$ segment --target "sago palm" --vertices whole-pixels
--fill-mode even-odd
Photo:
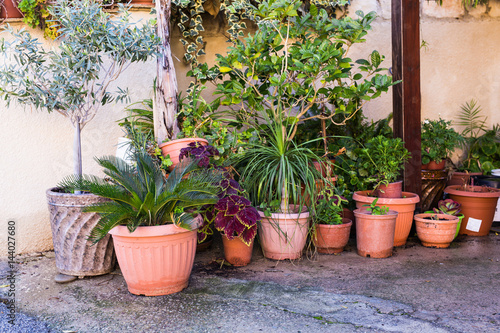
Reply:
[[[151,156],[142,151],[133,153],[134,167],[121,159],[113,156],[95,159],[103,168],[107,178],[103,179],[94,176],[74,177],[68,177],[59,185],[68,190],[78,190],[92,193],[111,200],[88,207],[86,211],[99,213],[101,217],[100,221],[91,233],[90,237],[96,242],[103,237],[113,228],[118,225],[126,225],[131,233],[139,226],[151,226],[172,223],[187,229],[195,229],[192,214],[187,213],[186,209],[194,209],[203,205],[216,203],[218,199],[216,195],[218,190],[215,185],[220,181],[221,175],[214,171],[198,170],[196,160],[185,160],[174,169],[166,180],[160,169]]]

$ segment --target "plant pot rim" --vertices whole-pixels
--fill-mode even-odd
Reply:
[[[429,222],[442,223],[446,224],[447,223],[451,223],[451,224],[455,223],[459,220],[459,216],[456,216],[447,214],[427,213],[418,213],[420,214],[415,214],[414,217],[415,221],[429,223]],[[438,216],[439,220],[428,219],[433,216]]]
[[[258,210],[259,215],[264,218],[277,219],[295,219],[309,217],[310,213],[305,206],[301,213],[286,213],[288,214],[280,213],[271,213],[270,217],[265,216],[264,212]],[[297,209],[295,208],[291,208],[295,210]]]
[[[378,198],[377,204],[402,204],[417,203],[421,200],[417,194],[409,192],[402,192],[403,198],[380,198],[368,195],[374,192],[367,190],[365,191],[358,191],[354,192],[353,196],[353,200],[364,203],[370,203],[377,198]]]
[[[166,225],[152,226],[138,226],[135,231],[131,233],[125,225],[119,225],[110,230],[109,233],[114,236],[127,237],[132,237],[130,238],[139,237],[153,237],[184,233],[194,231],[178,227],[174,224],[164,224]]]
[[[359,208],[357,209],[356,209],[352,212],[356,215],[367,215],[371,216],[375,219],[382,219],[388,216],[398,215],[399,214],[397,211],[393,210],[390,210],[386,213],[388,214],[380,215],[374,215],[365,208]]]
[[[57,187],[52,187],[46,190],[46,194],[48,195],[60,197],[82,197],[82,198],[86,196],[89,197],[99,197],[98,195],[88,192],[86,192],[79,194],[65,192],[61,192],[62,188],[55,186]]]
[[[173,144],[187,142],[200,142],[207,143],[208,145],[208,140],[201,138],[183,138],[179,139],[176,139],[161,143],[158,147],[160,148]]]
[[[482,186],[467,186],[472,191],[467,191],[463,189],[464,185],[452,185],[445,188],[444,192],[453,195],[468,197],[477,197],[496,198],[500,197],[500,189],[490,187]]]
[[[343,218],[341,224],[332,224],[316,223],[316,226],[329,227],[346,227],[352,225],[352,220],[348,218]]]

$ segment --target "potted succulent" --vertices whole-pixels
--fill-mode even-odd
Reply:
[[[458,236],[461,225],[462,220],[464,216],[461,212],[461,204],[451,199],[446,199],[444,200],[440,200],[438,203],[438,207],[432,209],[434,210],[430,213],[441,214],[446,214],[456,216],[458,217],[458,222],[456,231],[454,239]]]
[[[427,170],[440,170],[444,169],[446,160],[451,153],[460,145],[462,138],[451,126],[452,121],[446,121],[440,118],[437,120],[432,120],[426,119],[422,122],[421,129],[421,147],[422,169]]]
[[[423,213],[414,215],[417,235],[421,241],[423,246],[427,247],[444,248],[449,247],[455,236],[459,219],[458,216],[448,214],[436,213]]]
[[[123,14],[120,19],[114,20],[96,2],[88,0],[79,0],[73,1],[61,0],[48,10],[60,24],[60,44],[49,51],[44,50],[34,38],[25,30],[15,32],[8,28],[14,37],[12,41],[6,42],[0,50],[0,55],[10,59],[15,56],[17,61],[13,61],[0,67],[0,96],[9,103],[13,100],[25,105],[31,105],[40,110],[59,113],[68,118],[75,129],[74,152],[74,174],[80,177],[82,172],[80,133],[86,124],[93,119],[100,106],[115,101],[125,99],[124,90],[120,89],[116,92],[110,90],[110,83],[133,62],[144,61],[155,55],[158,43],[152,24],[147,23],[138,28],[128,21],[124,6],[120,7]],[[68,193],[59,188],[53,188],[46,191],[51,215],[51,225],[57,266],[60,273],[65,274],[58,276],[59,281],[71,280],[75,276],[81,276],[103,274],[113,269],[112,246],[105,237],[102,244],[89,249],[88,233],[99,220],[97,214],[87,213],[81,218],[82,208],[103,200],[97,196],[79,191]]]
[[[373,258],[385,258],[392,255],[394,243],[394,234],[398,212],[391,210],[386,206],[381,206],[377,204],[378,197],[369,205],[363,205],[363,208],[359,208],[354,211],[356,219],[356,231],[357,253],[361,256]]]
[[[347,200],[339,195],[335,194],[333,188],[326,188],[320,192],[317,198],[315,214],[313,218],[313,226],[312,241],[319,253],[329,254],[340,253],[347,244],[349,239],[350,231],[352,224],[352,220],[343,217],[343,204],[347,203]]]
[[[220,181],[221,174],[198,168],[198,160],[186,160],[181,163],[165,178],[157,162],[144,150],[132,152],[133,167],[121,159],[113,156],[97,159],[108,179],[102,179],[92,176],[70,177],[61,182],[61,187],[68,189],[80,189],[111,200],[87,207],[85,211],[96,212],[102,217],[99,222],[93,229],[89,237],[96,242],[110,234],[112,235],[119,265],[130,292],[139,295],[154,296],[175,293],[187,287],[194,260],[197,240],[197,228],[202,224],[201,217],[191,212],[203,205],[216,203],[218,199],[216,183]]]
[[[371,204],[378,196],[377,205],[384,206],[388,206],[390,209],[398,212],[394,237],[394,246],[401,246],[405,244],[410,232],[413,221],[413,215],[416,205],[420,199],[418,195],[410,192],[402,192],[402,182],[392,183],[397,179],[405,161],[410,157],[409,153],[404,146],[400,138],[388,138],[380,135],[369,140],[365,145],[361,152],[360,157],[361,161],[359,165],[372,178],[376,179],[375,184],[375,190],[356,191],[353,195],[353,199],[356,203],[356,207],[359,208],[366,204]],[[392,187],[384,186],[393,184],[397,187],[394,192]]]

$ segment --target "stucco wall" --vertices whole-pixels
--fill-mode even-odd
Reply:
[[[500,123],[500,113],[496,110],[500,102],[499,91],[500,57],[498,50],[500,39],[500,7],[496,1],[490,8],[479,8],[468,12],[460,7],[460,0],[453,0],[440,7],[432,2],[421,1],[421,37],[428,43],[428,49],[421,49],[422,117],[436,119],[439,115],[451,120],[464,102],[474,98],[479,101],[491,124]],[[48,210],[45,197],[45,190],[56,185],[62,178],[72,172],[72,154],[73,130],[69,121],[58,114],[47,114],[12,104],[9,109],[0,101],[0,256],[7,255],[7,221],[14,220],[17,227],[17,253],[26,253],[52,249]],[[124,116],[123,105],[109,105],[104,107],[92,122],[87,125],[82,134],[84,173],[100,174],[100,169],[93,160],[94,156],[101,156],[115,153],[117,140],[122,134],[115,121]],[[366,44],[353,50],[352,59],[364,57],[375,49],[386,56],[385,67],[391,67],[391,43],[390,0],[353,0],[350,13],[360,9],[366,12],[376,10],[380,16],[373,25],[373,31],[368,35]],[[117,83],[121,87],[129,86],[133,102],[150,96],[156,69],[155,62],[130,67]],[[388,93],[364,106],[364,113],[375,120],[384,117],[392,111],[392,96]],[[207,55],[203,60],[213,64],[213,54],[223,52],[226,46],[225,39],[218,31],[217,25],[206,30]],[[185,76],[188,67],[175,59],[180,90],[185,90],[189,81]],[[172,40],[174,52],[179,60],[183,52],[175,32]],[[148,17],[148,11],[135,11],[132,16],[138,19]],[[30,30],[42,40],[41,32]],[[23,24],[14,24],[19,29]]]

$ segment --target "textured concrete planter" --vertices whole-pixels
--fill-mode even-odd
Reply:
[[[84,207],[107,200],[92,194],[84,194],[78,195],[60,192],[57,188],[52,188],[46,191],[50,214],[50,218],[53,242],[55,254],[56,266],[59,272],[63,274],[77,276],[93,276],[106,274],[112,271],[116,263],[116,259],[113,248],[113,243],[109,235],[94,245],[88,238],[92,229],[99,222],[100,218],[97,213],[82,212]]]

